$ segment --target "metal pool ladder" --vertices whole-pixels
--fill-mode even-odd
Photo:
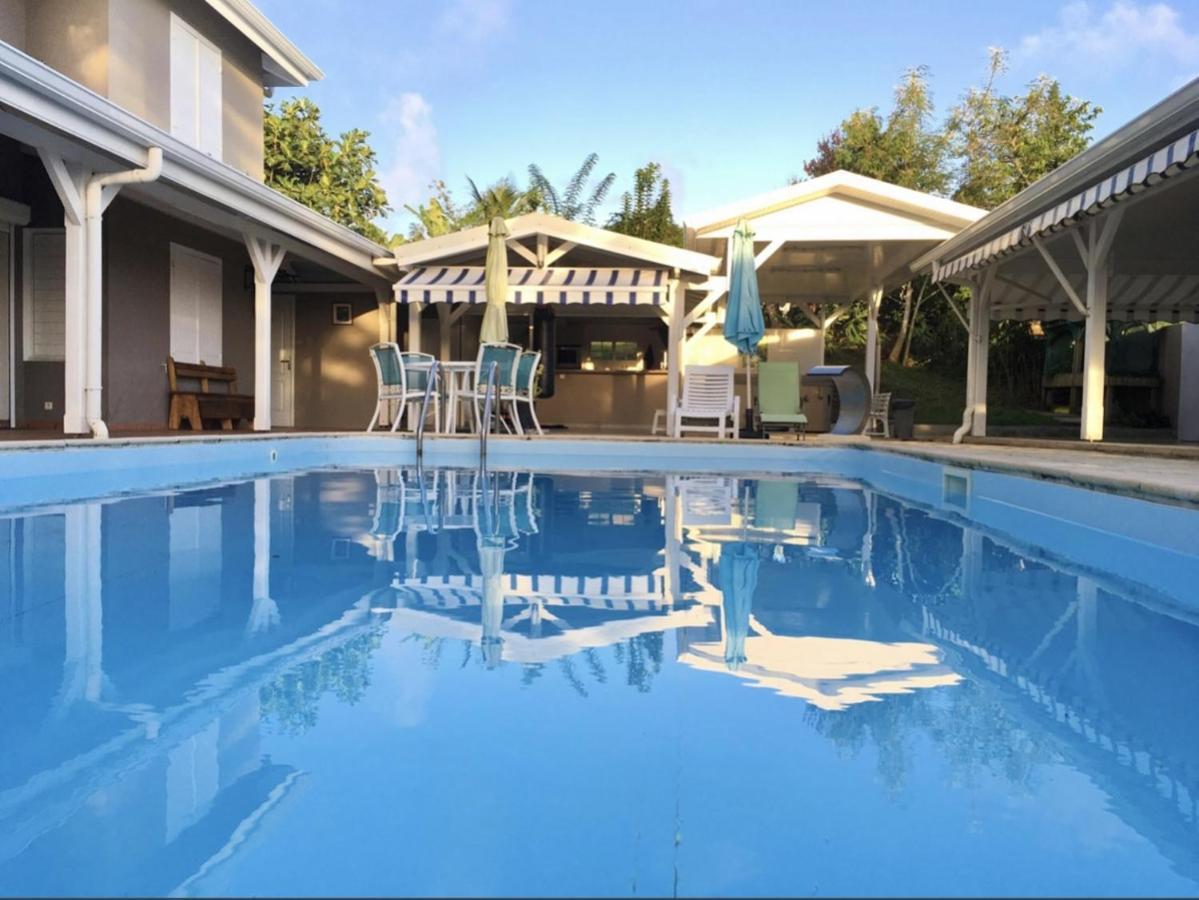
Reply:
[[[493,361],[490,365],[487,376],[487,380],[483,414],[480,426],[480,449],[479,464],[481,469],[486,469],[488,435],[491,429],[492,413],[496,383],[498,363]]]
[[[437,360],[432,360],[428,372],[424,394],[422,401],[420,414],[416,428],[416,456],[418,465],[423,457],[423,448],[425,425],[432,391],[436,388],[439,376],[439,365]]]

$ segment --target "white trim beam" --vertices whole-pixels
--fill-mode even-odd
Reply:
[[[1083,317],[1087,316],[1087,307],[1052,255],[1045,246],[1040,237],[1034,237],[1032,243],[1037,250],[1071,302]]]
[[[540,262],[537,254],[531,251],[515,238],[510,237],[506,241],[506,246],[510,249],[514,251],[525,260],[535,267],[540,267]]]
[[[552,266],[568,253],[575,249],[578,245],[574,242],[570,241],[565,241],[552,251],[549,251],[545,256],[544,263],[544,267],[548,267]]]

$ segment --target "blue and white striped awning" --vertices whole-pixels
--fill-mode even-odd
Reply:
[[[1019,247],[1030,245],[1034,237],[1054,232],[1066,227],[1085,216],[1093,216],[1115,203],[1140,193],[1161,181],[1199,164],[1199,131],[1192,132],[1164,146],[1130,166],[1109,176],[1015,228],[966,254],[934,268],[934,278],[944,280],[969,269],[977,268]]]
[[[509,268],[509,302],[514,304],[663,305],[669,300],[669,276],[665,270],[632,268],[522,268]],[[395,286],[396,301],[403,303],[486,303],[484,267],[429,266],[417,268],[405,274]]]

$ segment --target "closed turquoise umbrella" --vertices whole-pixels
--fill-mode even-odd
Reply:
[[[508,341],[508,328],[506,307],[508,287],[508,273],[506,240],[509,234],[504,218],[497,216],[491,220],[485,267],[486,307],[482,325],[480,339],[486,343],[496,342],[503,343]]]
[[[757,585],[760,561],[758,551],[754,545],[744,542],[736,542],[723,545],[718,567],[725,634],[725,661],[730,671],[736,671],[746,660],[745,644],[748,633],[753,598]]]
[[[754,234],[745,220],[741,218],[733,233],[728,264],[729,291],[723,333],[726,340],[735,346],[746,358],[746,408],[748,416],[752,406],[751,360],[765,332],[765,327],[757,281],[753,240]]]

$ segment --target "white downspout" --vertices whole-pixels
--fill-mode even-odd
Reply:
[[[85,299],[85,371],[84,375],[85,417],[94,438],[108,439],[108,429],[102,417],[102,351],[103,341],[102,318],[102,217],[107,203],[104,196],[104,187],[118,188],[126,184],[153,182],[160,176],[162,168],[162,150],[158,146],[147,149],[147,166],[140,168],[95,176],[88,180],[85,193],[85,243],[86,251],[84,295]]]

